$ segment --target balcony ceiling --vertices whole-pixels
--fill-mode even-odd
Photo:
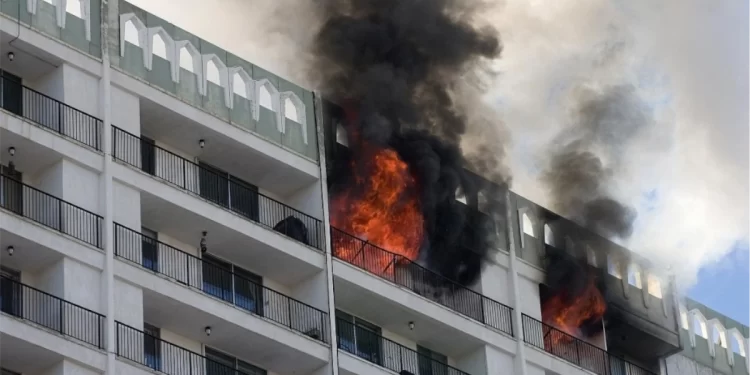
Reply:
[[[28,239],[19,236],[6,230],[0,230],[0,264],[11,269],[34,272],[44,268],[58,261],[64,257],[61,253],[38,244]],[[7,251],[8,246],[14,246],[14,253],[11,257]]]
[[[43,147],[27,138],[18,135],[3,128],[0,131],[0,163],[7,166],[9,160],[13,160],[16,170],[20,171],[26,175],[33,175],[63,158],[61,154],[48,148]],[[15,155],[11,158],[8,151],[10,147],[15,147]],[[0,116],[11,116],[6,113],[0,109]]]
[[[318,175],[312,175],[298,168],[276,159],[208,127],[163,106],[146,99],[141,99],[140,104],[142,133],[147,136],[217,167],[258,186],[281,196],[285,196],[313,183],[318,179]],[[198,144],[201,139],[205,140],[205,146],[202,150]]]
[[[33,81],[46,74],[52,71],[62,64],[61,60],[55,56],[39,48],[27,43],[20,39],[16,39],[14,35],[10,35],[4,32],[0,32],[0,47],[2,63],[1,68],[26,80]],[[8,60],[8,52],[13,52],[15,57],[13,61]]]
[[[0,334],[0,362],[3,368],[25,374],[38,374],[63,360],[66,357],[38,346],[19,338],[4,334]]]

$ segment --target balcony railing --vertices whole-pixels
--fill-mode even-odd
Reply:
[[[482,323],[513,336],[512,321],[512,308],[480,294],[423,267],[403,256],[393,253],[332,227],[331,234],[333,249],[333,256],[344,261],[408,289],[426,298]]]
[[[610,354],[604,350],[546,324],[527,315],[523,314],[522,319],[524,335],[524,341],[528,344],[536,347],[599,375],[657,375],[652,372]]]
[[[218,173],[214,170],[186,159],[146,141],[117,127],[113,127],[113,156],[117,159],[176,186],[210,201],[246,218],[320,250],[324,249],[324,226],[320,220],[294,209],[260,193],[253,187],[230,175]]]
[[[145,366],[162,373],[172,375],[200,374],[215,375],[257,375],[230,367],[199,354],[166,341],[120,322],[116,322],[116,355]]]
[[[0,310],[5,313],[29,321],[85,343],[95,346],[101,349],[104,345],[103,337],[105,316],[54,296],[6,277],[2,276],[0,280]]]
[[[414,374],[467,375],[467,373],[440,362],[420,353],[381,336],[377,333],[364,327],[353,324],[345,320],[337,319],[337,335],[338,349],[349,353],[373,363],[399,373],[404,371]]]
[[[20,82],[8,77],[0,76],[0,105],[3,109],[25,118],[39,125],[97,150],[101,150],[101,137],[102,121],[95,117],[67,105],[46,95],[24,86]]]
[[[34,188],[6,175],[0,175],[0,207],[53,229],[97,247],[102,248],[101,226],[103,221],[102,217],[91,212]]]
[[[209,261],[194,256],[118,224],[115,224],[114,238],[115,248],[115,255],[154,272],[159,273],[187,286],[197,289],[204,293],[223,300],[256,315],[266,318],[325,343],[330,343],[329,322],[327,313],[256,283],[243,276]]]

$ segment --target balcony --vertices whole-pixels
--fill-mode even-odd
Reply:
[[[4,313],[36,324],[86,344],[94,346],[100,349],[104,348],[104,316],[100,314],[54,296],[6,277],[2,276],[0,280],[0,310]]]
[[[364,327],[356,325],[341,319],[337,319],[337,335],[338,349],[362,359],[398,373],[408,372],[414,374],[469,375],[464,372],[421,354],[411,349],[383,337]],[[342,368],[346,373],[358,374],[356,369],[346,369],[346,362],[342,361]]]
[[[604,350],[550,326],[527,315],[522,314],[522,323],[524,334],[524,341],[528,344],[599,375],[657,375],[652,372],[610,354]]]
[[[491,299],[437,274],[400,255],[393,253],[350,235],[332,227],[332,241],[340,251],[334,251],[334,257],[407,289],[417,294],[474,320],[512,336],[512,308]],[[431,291],[429,287],[442,288],[445,292],[437,295]]]
[[[240,275],[227,270],[206,260],[194,256],[115,223],[114,237],[115,247],[115,255],[134,264],[151,271],[163,275],[188,287],[233,305],[247,312],[270,320],[327,344],[330,343],[330,333],[327,313],[256,283]]]
[[[255,373],[233,368],[212,360],[202,355],[160,339],[142,331],[116,321],[116,356],[123,358],[139,364],[161,373],[172,375],[197,374],[218,375],[228,374],[239,375],[258,375]]]
[[[102,248],[102,217],[84,209],[27,185],[11,177],[4,175],[0,175],[0,207],[18,215],[91,245]]]
[[[2,93],[0,97],[0,106],[5,110],[28,120],[39,127],[49,130],[84,145],[99,151],[101,150],[101,139],[102,121],[97,118],[80,111],[46,95],[25,86],[15,79],[0,75],[0,89]]]
[[[201,197],[245,219],[261,225],[321,251],[325,247],[324,226],[320,220],[292,208],[262,194],[231,176],[223,175],[159,147],[121,129],[113,127],[113,157],[129,165],[158,178],[178,188]]]

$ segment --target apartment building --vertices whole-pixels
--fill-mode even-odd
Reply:
[[[651,272],[647,261],[578,227],[514,193],[507,192],[507,219],[497,229],[500,244],[475,285],[462,285],[328,224],[327,176],[335,160],[347,151],[333,106],[318,96],[127,2],[116,0],[6,0],[0,3],[0,266],[0,365],[4,374],[323,374],[557,374],[638,375],[668,373],[670,359],[678,356],[725,363],[713,367],[722,374],[747,374],[747,330],[696,307],[676,301],[673,282]],[[595,338],[577,338],[542,321],[546,254],[556,252],[585,263],[586,267],[603,271],[611,310],[618,311]],[[716,318],[723,323],[724,345],[682,329],[687,312],[697,317],[699,310],[705,333]],[[388,272],[373,268],[386,257],[399,266]],[[348,245],[357,256],[342,256],[331,244]],[[425,287],[439,285],[440,293]]]

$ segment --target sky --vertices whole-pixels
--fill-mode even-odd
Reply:
[[[507,163],[514,173],[513,190],[549,208],[550,194],[539,181],[539,171],[544,169],[550,152],[545,152],[559,134],[572,130],[568,115],[581,87],[598,90],[614,85],[632,85],[652,116],[650,126],[626,145],[611,183],[611,191],[617,198],[634,205],[639,213],[633,236],[622,244],[676,274],[685,294],[747,325],[750,305],[748,231],[749,181],[748,134],[748,6],[747,0],[581,0],[566,2],[548,2],[537,0],[495,0],[481,18],[499,30],[504,47],[502,58],[497,63],[498,81],[488,82],[487,100],[496,110],[511,140]],[[135,4],[277,74],[310,88],[302,59],[313,34],[304,7],[313,3],[293,0],[212,0],[129,0]],[[285,5],[291,13],[275,13]]]

